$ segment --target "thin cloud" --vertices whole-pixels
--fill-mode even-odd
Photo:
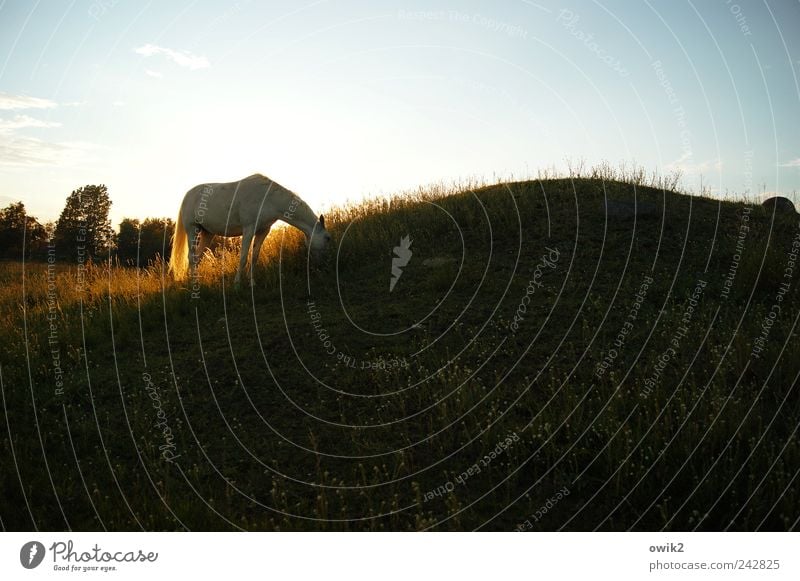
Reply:
[[[28,109],[34,108],[39,109],[56,107],[58,105],[55,102],[48,99],[33,97],[22,95],[16,95],[0,92],[0,110],[5,110]]]
[[[77,165],[92,161],[92,151],[97,148],[91,144],[83,142],[50,142],[39,139],[13,134],[0,134],[0,166],[9,167],[21,167],[66,166],[73,167]]]
[[[156,78],[163,78],[163,74],[157,71],[152,70],[148,69],[145,69],[145,72],[148,76]]]
[[[188,51],[180,51],[151,44],[148,44],[134,49],[135,53],[148,57],[159,55],[163,55],[179,66],[194,70],[208,68],[210,64],[207,58],[203,56],[194,55]]]
[[[48,129],[60,127],[62,123],[38,119],[22,113],[9,118],[0,118],[0,167],[9,168],[25,168],[55,166],[74,166],[92,161],[92,151],[97,148],[91,144],[83,142],[59,142],[41,139],[21,134],[28,129]],[[34,108],[47,108],[56,105],[49,101],[35,98],[14,96],[3,94],[0,98],[0,103],[7,109]]]
[[[41,120],[25,115],[17,115],[10,119],[4,119],[0,118],[0,132],[10,132],[18,129],[31,128],[47,128],[60,127],[62,123]]]
[[[696,162],[692,162],[692,154],[684,152],[679,158],[665,166],[666,171],[673,171],[678,170],[687,175],[692,175],[714,171],[720,171],[724,165],[720,159],[713,159]]]
[[[800,158],[797,158],[782,164],[779,164],[779,167],[800,167]]]

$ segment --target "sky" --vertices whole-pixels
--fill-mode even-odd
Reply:
[[[43,222],[57,218],[70,191],[87,184],[106,183],[113,203],[111,219],[175,216],[184,192],[198,183],[231,181],[259,172],[293,190],[318,211],[367,196],[388,195],[431,183],[535,177],[541,168],[567,169],[567,162],[637,164],[663,174],[680,169],[685,189],[697,191],[700,184],[721,197],[800,191],[800,2],[727,0],[563,1],[280,1],[272,0],[135,2],[131,0],[0,0],[0,207],[18,199]]]

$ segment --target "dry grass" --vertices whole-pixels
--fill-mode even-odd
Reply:
[[[796,517],[797,491],[792,487],[800,450],[791,435],[799,414],[792,386],[800,357],[790,336],[796,293],[789,295],[760,360],[749,355],[774,296],[774,281],[767,275],[748,304],[769,237],[775,242],[767,274],[780,275],[795,223],[776,223],[756,209],[737,285],[743,288],[723,303],[715,286],[729,269],[741,207],[659,191],[679,178],[601,167],[571,167],[567,179],[491,187],[482,182],[433,186],[332,209],[325,214],[340,255],[311,274],[315,307],[338,350],[362,363],[407,356],[411,365],[398,371],[348,366],[326,351],[308,316],[303,236],[296,229],[276,229],[265,244],[254,290],[230,288],[239,253],[235,241],[206,256],[200,268],[202,295],[196,300],[169,278],[160,260],[142,269],[97,265],[79,273],[74,266],[57,265],[55,289],[49,289],[47,265],[5,265],[0,274],[1,324],[8,330],[0,351],[7,423],[0,461],[12,466],[11,451],[20,459],[24,489],[12,471],[0,475],[0,495],[19,508],[29,493],[34,515],[10,508],[1,514],[8,527],[64,528],[49,473],[75,529],[334,529],[515,528],[567,483],[572,493],[535,528],[719,529],[788,528]],[[627,199],[635,195],[668,204],[674,223],[607,224],[601,210],[604,192]],[[709,260],[709,286],[676,353],[654,392],[644,398],[638,392],[681,325],[689,294]],[[153,378],[181,455],[180,470],[161,459],[152,402],[141,379],[144,370]],[[509,326],[546,244],[560,248],[562,257],[532,298],[519,331],[510,333]],[[620,331],[646,272],[655,278],[630,335],[605,376],[594,372]],[[393,295],[387,289],[392,245],[411,232],[416,256]],[[431,500],[422,498],[454,480],[511,434],[520,438],[464,485]],[[52,313],[66,383],[63,395],[53,394],[53,363],[48,338]],[[407,333],[383,337],[354,331],[353,322],[385,331],[422,319],[435,303],[438,311]],[[422,265],[424,256],[457,256],[463,249],[465,260],[451,294],[447,292],[458,265],[449,262],[435,270]],[[462,249],[448,217],[432,201],[456,216],[465,241]],[[527,218],[528,228],[517,238],[515,210]]]

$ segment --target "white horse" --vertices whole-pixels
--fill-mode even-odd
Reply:
[[[306,236],[310,248],[314,251],[321,251],[329,244],[331,237],[325,228],[324,216],[317,217],[307,204],[294,193],[261,174],[254,174],[237,182],[200,184],[190,189],[183,198],[175,227],[170,263],[170,269],[177,279],[182,279],[188,271],[193,278],[199,261],[214,235],[230,237],[242,236],[241,255],[234,282],[238,286],[247,261],[250,248],[253,242],[253,252],[250,264],[250,279],[253,284],[253,270],[263,243],[271,227],[277,220],[281,220],[301,230]]]

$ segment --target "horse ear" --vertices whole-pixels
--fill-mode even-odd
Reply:
[[[325,228],[324,215],[320,215],[319,219],[319,223],[320,225],[323,229]]]

